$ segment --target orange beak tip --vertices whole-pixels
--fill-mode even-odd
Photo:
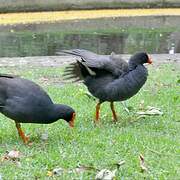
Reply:
[[[150,64],[152,64],[152,59],[150,57],[148,60],[149,65]]]
[[[74,128],[74,124],[71,123],[69,124],[70,128]]]
[[[70,129],[71,128],[75,127],[74,126],[74,123],[76,114],[74,112],[71,119],[69,122]]]

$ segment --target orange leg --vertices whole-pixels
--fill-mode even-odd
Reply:
[[[96,116],[95,123],[98,123],[99,121],[99,117],[100,107],[101,103],[99,102],[96,106]]]
[[[115,111],[113,102],[111,102],[110,105],[113,116],[113,121],[116,122],[117,120],[117,116]]]
[[[20,136],[25,144],[27,144],[27,143],[29,139],[29,137],[25,136],[24,132],[22,131],[20,123],[16,122],[14,123],[16,123],[16,127],[18,131],[19,136]]]

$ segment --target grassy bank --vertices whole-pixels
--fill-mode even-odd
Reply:
[[[45,179],[52,178],[47,175],[48,171],[52,171],[55,168],[60,167],[65,169],[63,174],[57,178],[66,179],[93,179],[98,170],[84,170],[79,173],[74,171],[70,172],[70,170],[74,170],[78,165],[90,166],[99,169],[107,168],[111,170],[116,169],[116,163],[123,160],[126,162],[116,172],[117,179],[141,179],[145,178],[152,179],[178,179],[180,176],[180,153],[179,149],[180,145],[180,127],[178,107],[179,98],[178,91],[179,75],[178,77],[179,68],[171,64],[166,64],[158,67],[152,66],[148,66],[149,70],[149,77],[146,84],[139,93],[128,101],[128,105],[132,107],[129,115],[124,111],[122,106],[119,102],[115,103],[119,118],[118,124],[112,124],[110,108],[108,103],[102,104],[101,117],[101,125],[98,127],[94,127],[93,120],[96,102],[85,95],[86,89],[82,84],[78,84],[62,83],[62,68],[44,68],[34,69],[25,68],[21,69],[17,68],[1,68],[1,73],[14,73],[35,81],[45,88],[55,102],[68,104],[75,108],[77,113],[76,123],[74,129],[69,129],[68,125],[63,121],[58,121],[55,123],[48,125],[22,124],[23,128],[33,142],[32,146],[28,146],[24,145],[18,135],[13,121],[10,120],[2,115],[0,117],[0,157],[3,157],[6,151],[16,150],[21,152],[21,156],[17,163],[10,160],[0,160],[0,175],[5,179]],[[148,105],[161,108],[164,116],[147,116],[143,118],[138,118],[137,111],[144,108]],[[147,169],[147,172],[142,173],[139,163],[139,153],[144,156]],[[44,141],[41,137],[44,133],[49,135]]]

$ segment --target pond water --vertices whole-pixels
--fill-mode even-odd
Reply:
[[[98,24],[95,29],[90,29],[85,28],[86,25],[80,27],[80,29],[72,28],[75,27],[65,29],[65,26],[59,25],[57,29],[57,24],[48,24],[44,26],[23,26],[3,27],[3,29],[0,33],[0,57],[36,56],[40,56],[55,55],[56,51],[63,49],[82,48],[90,50],[102,54],[108,54],[112,52],[123,54],[124,53],[133,53],[137,51],[146,51],[149,53],[180,53],[180,34],[179,27],[153,27],[153,25],[149,27],[143,26],[145,27],[134,26],[136,25],[129,26],[129,24],[121,27],[119,23],[117,28],[108,26],[109,27],[103,26],[102,28],[98,28],[102,25]]]

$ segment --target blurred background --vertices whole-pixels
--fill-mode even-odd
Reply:
[[[36,56],[42,56],[55,55],[55,52],[61,49],[84,48],[102,54],[108,54],[113,51],[119,54],[130,54],[136,51],[146,50],[148,53],[157,54],[167,53],[169,54],[180,53],[180,16],[176,14],[160,14],[162,13],[151,15],[138,15],[138,9],[164,8],[165,9],[172,8],[179,13],[180,0],[172,1],[174,0],[102,0],[98,1],[92,0],[68,0],[64,1],[60,0],[15,0],[0,0],[0,11],[2,16],[0,18],[0,57],[13,57]],[[67,15],[69,10],[76,10],[74,11],[85,9],[91,10],[100,9],[136,9],[137,16],[124,16],[93,18],[82,19],[61,21],[42,22],[26,23],[26,21],[20,23],[1,23],[1,19],[4,22],[8,14],[18,14],[22,12],[34,12],[45,11],[49,12],[56,11],[67,10]],[[31,17],[31,13],[27,18]]]

